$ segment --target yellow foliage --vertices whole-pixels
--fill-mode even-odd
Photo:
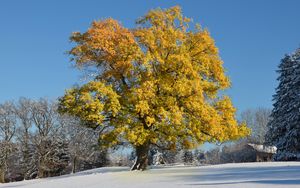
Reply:
[[[110,18],[105,20],[95,21],[87,31],[83,33],[75,32],[70,38],[76,45],[69,51],[73,61],[81,68],[93,68],[98,70],[94,80],[80,87],[69,90],[60,101],[60,108],[61,112],[70,114],[78,117],[89,126],[95,128],[102,127],[101,139],[109,145],[117,144],[125,140],[135,146],[147,143],[168,145],[171,149],[180,144],[186,148],[191,148],[206,141],[215,142],[223,142],[237,139],[249,135],[249,130],[244,123],[239,125],[235,117],[236,110],[233,106],[229,97],[222,95],[219,91],[226,89],[230,86],[230,81],[226,74],[216,46],[208,31],[197,25],[195,30],[189,29],[190,19],[183,16],[180,7],[176,6],[166,10],[158,9],[153,10],[137,21],[138,26],[134,29],[126,29],[118,22]]]

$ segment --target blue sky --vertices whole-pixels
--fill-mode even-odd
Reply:
[[[151,0],[121,1],[66,0],[32,1],[2,0],[0,4],[0,84],[1,88],[0,97],[0,103],[9,100],[15,100],[22,96],[33,98],[47,97],[51,99],[63,95],[64,90],[76,83],[80,83],[80,73],[72,67],[68,57],[65,53],[71,46],[68,39],[72,31],[85,31],[93,20],[111,17],[118,20],[127,27],[133,27],[136,19],[145,14],[148,10],[159,7],[166,8],[176,5],[181,5],[185,16],[193,18],[194,23],[199,23],[204,27],[208,28],[218,47],[227,72],[232,81],[232,88],[226,91],[232,98],[235,105],[240,111],[250,108],[262,106],[272,108],[272,96],[277,85],[275,71],[282,57],[298,48],[300,43],[300,10],[300,1],[294,0],[251,0],[246,1],[230,0],[225,1],[217,0],[155,1]]]

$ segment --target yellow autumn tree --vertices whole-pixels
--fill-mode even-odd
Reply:
[[[235,117],[235,110],[228,96],[223,96],[219,91],[226,89],[230,86],[230,80],[225,74],[222,61],[219,56],[217,48],[208,31],[196,25],[193,30],[189,28],[190,19],[183,16],[180,7],[176,6],[169,9],[153,9],[137,21],[137,27],[133,29],[128,29],[124,27],[117,21],[110,18],[93,22],[90,28],[85,33],[74,32],[70,40],[76,44],[70,51],[71,58],[78,68],[94,70],[93,79],[85,85],[68,90],[60,100],[60,111],[79,118],[88,126],[99,130],[101,143],[108,147],[126,142],[131,144],[136,149],[137,159],[131,170],[139,169],[144,170],[147,166],[148,152],[150,145],[172,149],[181,146],[185,148],[191,148],[196,147],[205,142],[222,142],[238,139],[249,134],[249,129],[243,124],[239,125]]]

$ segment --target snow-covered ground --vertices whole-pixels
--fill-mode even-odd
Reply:
[[[153,168],[147,171],[139,172],[135,171],[130,173],[129,168],[119,167],[113,167],[101,168],[64,176],[44,179],[31,180],[5,184],[0,184],[0,188],[79,188],[151,188],[175,188],[180,187],[223,188],[260,188],[279,187],[283,188],[292,187],[300,187],[300,162],[272,162],[268,163],[242,163],[195,167],[180,166]]]

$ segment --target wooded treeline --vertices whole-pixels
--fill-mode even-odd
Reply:
[[[0,104],[0,182],[8,182],[29,179],[56,176],[108,165],[131,166],[136,156],[134,150],[130,154],[130,149],[124,154],[121,152],[108,152],[108,150],[100,149],[99,130],[85,127],[79,120],[73,117],[65,116],[58,113],[57,108],[57,102],[45,99],[33,100],[25,98],[21,98],[17,101],[10,101]],[[160,152],[166,164],[177,163],[191,164],[195,165],[204,164],[214,164],[230,162],[248,162],[253,160],[253,152],[246,145],[248,142],[260,144],[264,143],[264,138],[270,110],[266,109],[245,110],[241,115],[241,121],[245,121],[252,129],[252,135],[245,139],[220,148],[216,148],[210,151],[193,150],[186,150],[178,147],[176,151],[163,150],[165,149],[151,146],[149,154],[149,164],[155,164],[154,155]],[[112,151],[116,151],[114,147]]]
[[[84,170],[108,165],[131,166],[136,156],[135,152],[130,153],[113,155],[113,153],[109,153],[107,149],[100,149],[101,141],[99,141],[99,130],[85,127],[79,120],[73,117],[62,115],[57,111],[57,101],[51,101],[44,98],[38,100],[34,100],[26,98],[21,98],[17,101],[8,101],[0,104],[0,182],[7,182],[63,175],[64,174],[73,173]],[[154,146],[150,148],[149,157],[149,164],[157,164],[154,156],[161,152],[165,164],[177,163],[197,165],[208,164],[214,164],[236,162],[248,162],[255,161],[255,152],[248,147],[246,143],[264,144],[267,125],[270,119],[270,109],[261,108],[243,111],[239,119],[247,124],[252,130],[252,134],[246,138],[205,152],[200,150],[187,150],[182,148],[178,148],[174,151],[165,150]]]
[[[6,102],[0,105],[0,182],[6,182],[27,179],[40,178],[54,176],[102,166],[107,163],[106,154],[108,152],[99,149],[98,142],[98,131],[81,126],[79,121],[74,118],[60,115],[57,111],[57,103],[46,99],[33,100],[25,98],[21,98],[16,102]]]

